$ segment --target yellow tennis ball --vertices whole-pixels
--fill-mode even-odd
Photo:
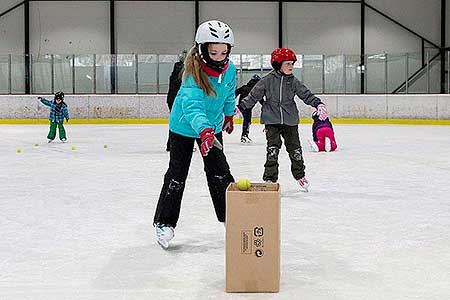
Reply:
[[[105,149],[108,148],[107,144],[103,144],[105,145],[103,146]]]
[[[242,191],[247,191],[251,186],[251,184],[249,180],[245,178],[243,178],[238,180],[237,185],[238,189]]]
[[[74,146],[71,147],[72,150],[76,150],[76,147]]]
[[[36,144],[33,145],[36,147],[38,147],[40,145],[36,143]]]
[[[17,149],[16,151],[17,153],[21,153],[21,149]]]

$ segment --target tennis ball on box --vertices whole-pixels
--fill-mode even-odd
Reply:
[[[242,191],[247,191],[251,186],[251,184],[249,180],[245,178],[243,178],[238,180],[237,185],[238,189]]]

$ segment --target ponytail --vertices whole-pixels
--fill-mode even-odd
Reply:
[[[186,58],[185,63],[183,78],[186,79],[190,75],[192,75],[195,82],[204,92],[208,97],[212,95],[217,96],[217,94],[214,88],[211,83],[207,74],[202,67],[201,62],[199,51],[197,46],[193,46],[190,50]]]

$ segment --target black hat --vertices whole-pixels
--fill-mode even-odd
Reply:
[[[59,91],[55,93],[54,99],[56,100],[60,99],[59,100],[63,101],[64,99],[64,93],[60,91]]]

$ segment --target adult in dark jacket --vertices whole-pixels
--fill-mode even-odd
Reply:
[[[243,124],[241,138],[241,143],[245,144],[246,143],[251,143],[252,141],[249,137],[249,131],[251,123],[252,113],[252,109],[247,109],[241,112],[243,116]],[[235,93],[237,98],[238,95],[239,97],[239,103],[238,101],[239,105],[243,99],[248,95],[255,85],[261,78],[258,74],[254,74],[247,84],[244,85],[237,89]]]
[[[187,51],[183,50],[182,54],[179,57],[179,61],[177,61],[174,65],[172,72],[169,78],[169,88],[166,101],[170,112],[172,109],[173,104],[182,82],[182,75],[184,67],[184,61],[187,55]],[[170,151],[170,130],[169,132],[169,137],[167,142],[166,151]]]

